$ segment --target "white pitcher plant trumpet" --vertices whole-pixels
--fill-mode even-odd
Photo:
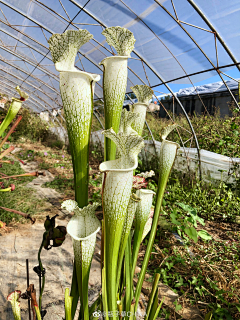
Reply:
[[[116,49],[118,55],[105,58],[100,64],[104,67],[103,83],[104,95],[105,123],[105,129],[113,128],[114,132],[118,132],[121,115],[127,84],[127,67],[128,59],[134,47],[135,39],[131,31],[125,28],[119,27],[114,27],[106,28],[102,33],[106,38],[108,44]],[[116,147],[113,141],[112,141],[107,137],[105,137],[105,160],[115,160]]]
[[[79,208],[77,202],[73,200],[67,200],[62,203],[62,208],[66,209],[69,212],[74,212],[74,215],[69,222],[67,226],[67,230],[68,234],[72,237],[76,270],[78,285],[79,294],[81,303],[81,307],[83,310],[84,319],[89,319],[88,298],[88,286],[89,276],[92,258],[94,253],[96,242],[96,237],[97,233],[100,229],[101,225],[95,214],[95,210],[99,205],[98,203],[94,203],[83,208]]]
[[[103,134],[115,142],[120,157],[118,159],[104,162],[100,166],[100,171],[104,172],[104,177],[102,198],[104,217],[104,255],[106,278],[108,283],[106,288],[108,309],[113,311],[117,310],[116,294],[117,290],[116,280],[117,276],[118,257],[122,234],[131,193],[133,178],[133,170],[138,166],[138,155],[144,145],[143,139],[131,128],[131,123],[139,116],[125,110],[124,109],[119,132],[117,135],[113,129],[103,131]],[[111,264],[107,262],[111,260]]]
[[[157,198],[152,224],[151,232],[149,238],[148,244],[144,258],[141,270],[135,292],[135,301],[136,299],[135,309],[138,304],[139,299],[144,278],[148,263],[151,253],[155,237],[163,198],[168,179],[173,165],[175,160],[178,148],[180,147],[178,143],[166,140],[166,138],[171,131],[175,129],[178,125],[174,123],[173,125],[169,125],[164,128],[161,133],[162,142],[161,145],[159,157],[159,173],[158,188],[156,198]]]
[[[73,164],[75,188],[75,199],[80,207],[88,205],[88,175],[89,169],[88,164],[90,135],[93,107],[93,99],[95,82],[100,80],[100,75],[83,72],[74,67],[75,59],[79,48],[93,37],[87,30],[80,30],[77,31],[69,30],[62,34],[56,34],[52,35],[48,42],[52,57],[55,64],[56,70],[60,72],[60,89],[63,105],[71,151]]]
[[[149,217],[150,212],[152,204],[153,196],[156,193],[151,190],[145,189],[141,189],[136,191],[136,195],[141,199],[138,204],[136,209],[135,222],[135,228],[134,237],[133,248],[132,279],[133,279],[134,274],[137,261],[138,253],[142,240],[144,228],[146,224]]]
[[[138,113],[140,114],[139,118],[135,121],[132,127],[141,137],[143,130],[144,126],[146,117],[147,107],[149,106],[149,102],[152,97],[153,93],[153,91],[149,86],[145,85],[134,85],[136,86],[130,88],[136,96],[138,100],[138,102],[133,104],[133,111],[134,113]]]

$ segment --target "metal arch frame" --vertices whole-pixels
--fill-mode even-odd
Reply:
[[[12,64],[8,61],[7,61],[0,57],[0,61],[1,61],[7,64],[13,68],[15,68],[15,69],[28,75],[30,74],[25,71],[26,70],[19,68],[21,67],[16,66],[13,64]],[[51,87],[51,86],[40,79],[36,78],[34,75],[31,75],[31,77],[41,83],[46,86],[55,93],[59,95],[60,97],[60,94],[55,88]]]
[[[229,92],[233,99],[238,109],[240,110],[240,106],[239,106],[237,101],[222,76],[218,70],[218,69],[207,55],[202,49],[199,45],[189,33],[182,25],[179,20],[178,20],[157,0],[153,0],[172,18],[175,21],[188,36],[198,48],[216,71],[223,82],[225,86]],[[189,80],[191,81],[189,77],[188,75]],[[196,89],[194,85],[195,91]]]
[[[187,0],[188,2],[194,9],[204,21],[216,36],[219,41],[225,50],[228,54],[231,59],[236,65],[239,71],[240,71],[240,67],[238,64],[238,62],[233,54],[229,48],[226,44],[223,39],[211,23],[205,15],[193,0]]]
[[[31,18],[26,15],[21,11],[5,2],[3,1],[5,0],[0,0],[0,2],[1,2],[13,10],[17,12],[29,20],[33,22],[40,27],[43,28],[50,33],[54,34],[53,33],[53,31],[49,29],[45,26],[43,25],[39,25],[39,24],[35,19]],[[79,50],[79,53],[88,60],[99,69],[102,71],[101,67],[84,54]],[[132,69],[128,67],[128,68],[141,82],[145,84],[145,83]],[[110,51],[100,43],[94,39],[93,39],[96,43],[112,54],[112,52]],[[84,8],[80,7],[78,7],[82,10],[84,10]],[[30,39],[37,43],[39,43],[32,39]],[[32,73],[29,73],[28,76],[30,75],[30,77]],[[99,83],[96,84],[101,87]],[[68,21],[65,18],[66,22]],[[25,35],[25,34],[21,32],[21,33]],[[75,25],[72,26],[76,27]],[[56,80],[59,81],[59,80],[60,79]],[[130,78],[129,80],[131,81]],[[46,55],[45,56],[46,58]]]
[[[152,71],[162,82],[166,87],[175,97],[183,111],[184,111],[184,109],[177,97],[176,97],[168,86],[166,82],[164,81],[162,81],[161,75],[145,61],[137,51],[134,52],[141,58],[141,59]],[[94,19],[96,20],[94,21],[98,21],[98,19],[91,14],[84,8],[77,4],[76,3],[75,1],[70,1],[72,2],[78,7],[80,8]],[[100,20],[100,24],[104,26],[102,22]],[[10,6],[2,1],[0,2],[2,2],[6,5]],[[192,129],[190,124],[189,124],[191,129]],[[195,138],[196,144],[197,142]],[[86,56],[85,57],[89,60]],[[185,118],[189,119],[188,118],[188,117]],[[93,63],[91,60],[90,61]],[[227,85],[226,87],[228,88]],[[186,116],[186,114],[184,115]],[[189,3],[189,0],[188,1]]]
[[[94,20],[99,22],[99,24],[105,27],[107,27],[106,26],[86,9],[80,5],[75,2],[74,0],[69,0],[73,3],[79,8],[93,18]],[[16,11],[27,18],[32,21],[39,26],[39,24],[35,19],[27,17],[21,10],[19,10],[5,2],[6,1],[2,0],[0,2],[4,3],[7,6]],[[141,57],[142,61],[144,61],[147,66],[158,76],[156,73],[156,70],[155,70],[148,65],[145,60]],[[84,56],[85,57],[92,63],[96,66],[97,66],[93,61],[81,53],[83,57]],[[67,22],[69,21],[65,18],[57,14],[58,17]],[[51,30],[42,25],[48,32],[53,33]],[[48,9],[50,10],[46,5],[39,3]],[[179,62],[177,61],[176,57],[172,54],[173,56],[179,64],[181,66]],[[125,5],[126,5],[122,0],[121,2]],[[226,84],[225,84],[229,91],[231,92],[227,86]],[[131,10],[136,16],[137,17],[138,17],[135,13]],[[148,28],[155,34],[149,27]],[[225,81],[222,78],[223,82]],[[156,0],[155,2],[156,2],[159,4]],[[103,47],[107,50],[104,46]],[[206,55],[205,56],[207,59]],[[139,57],[139,54],[138,55]],[[234,100],[234,97],[233,98]]]
[[[166,8],[161,5],[158,1],[154,1],[158,4],[172,17],[187,34],[199,49],[204,55],[208,61],[212,64],[213,68],[213,70],[216,70],[221,78],[226,87],[233,99],[238,108],[239,108],[239,106],[234,96],[219,72],[218,71],[218,67],[217,69],[209,58],[197,43],[186,30],[179,22],[179,21],[174,18],[166,9]],[[86,58],[97,67],[102,71],[100,67],[89,58],[84,55],[80,52],[82,56]],[[188,75],[174,55],[169,51],[178,63],[185,73],[189,79],[190,75]],[[95,39],[92,39],[96,42],[102,47],[106,50],[111,53],[111,51],[104,46]],[[145,83],[130,67],[129,69],[134,75],[138,77],[141,82]],[[66,22],[70,22],[68,20],[55,12],[54,13]],[[39,4],[51,11],[53,11],[53,10],[45,5],[38,1],[37,1]],[[133,11],[121,0],[122,3],[138,17],[136,13]],[[84,7],[78,6],[80,9],[86,12],[87,11]],[[147,26],[154,34],[157,38],[159,37],[153,32],[153,31],[150,27]],[[32,19],[27,18],[37,24],[37,21],[31,18]],[[33,41],[46,48],[46,47],[32,39],[31,40]],[[44,27],[48,32],[53,32],[45,27]],[[31,47],[32,49],[37,51],[38,52],[34,47]],[[29,36],[23,33],[21,34],[23,34],[28,37],[30,37]],[[51,60],[50,58],[46,56],[49,60]],[[13,36],[9,34],[9,35],[13,37]],[[26,45],[30,47],[28,44]],[[21,31],[16,30],[19,32]],[[74,24],[73,25],[76,27]],[[162,42],[160,39],[159,40]],[[146,63],[144,60],[143,61]],[[192,84],[194,87],[193,83]]]
[[[55,75],[41,67],[38,63],[35,63],[27,58],[7,48],[2,45],[0,45],[0,49],[2,49],[11,54],[24,61],[23,62],[27,61],[26,62],[39,70],[52,78],[57,81],[59,81],[59,78]]]
[[[237,101],[221,75],[218,71],[218,70],[210,59],[198,44],[193,38],[187,31],[179,22],[179,21],[174,18],[168,11],[165,7],[156,0],[154,1],[171,16],[180,26],[202,53],[209,62],[215,69],[229,92],[237,107],[240,111],[240,107]],[[137,15],[131,8],[127,6],[123,0],[119,1],[140,20],[154,35],[164,46],[172,56],[181,68],[188,78],[197,94],[201,102],[205,109],[206,109],[201,97],[198,93],[198,92],[192,81],[183,67],[175,56],[171,51],[151,28],[139,17]],[[175,10],[175,6],[174,8],[174,12]],[[173,6],[173,1],[172,4]]]
[[[32,97],[32,95],[35,96],[44,103],[51,107],[51,105],[42,98],[36,94],[36,92],[29,90],[26,86],[22,85],[23,89],[26,89],[27,93],[31,93],[29,95],[31,94]],[[18,85],[18,83],[17,82],[7,78],[8,77],[2,77],[8,82],[10,82],[14,84],[14,85]],[[51,110],[51,109],[47,109],[50,110]],[[53,109],[55,108],[51,108]]]
[[[4,33],[13,38],[24,44],[28,47],[43,55],[39,50],[32,46],[31,46],[24,41],[19,39],[10,33],[4,30],[5,29],[0,29],[0,31],[4,32]],[[28,36],[28,35],[13,27],[10,28],[12,28],[26,37],[27,37],[32,41],[49,50],[47,47]],[[91,39],[107,51],[112,54],[112,53],[109,49],[105,47],[95,39]],[[128,65],[128,68],[141,82],[145,84],[145,82],[131,69]],[[47,55],[43,57],[47,57],[51,62],[53,60]],[[4,21],[0,19],[0,22],[9,26],[9,25],[4,22]],[[100,67],[92,61],[91,61],[96,67]],[[98,51],[100,49],[98,49],[93,45]],[[103,54],[105,55],[106,54],[102,52],[102,54]],[[100,69],[102,72],[101,68]],[[26,80],[25,81],[26,83]]]
[[[51,61],[53,60],[48,56],[49,55],[44,56],[43,52],[41,52],[41,51],[30,44],[29,44],[25,41],[16,37],[16,36],[1,28],[0,27],[0,31],[13,38],[19,42],[24,44],[27,48],[30,48],[38,53],[42,55],[48,59]],[[5,23],[1,20],[0,18],[0,23]],[[45,48],[47,48],[43,45],[41,44],[38,45],[40,45]],[[22,33],[25,37],[26,35]],[[14,30],[16,30],[15,27]],[[31,41],[33,41],[32,38]],[[36,40],[35,42],[37,43]]]
[[[217,72],[233,99],[238,109],[239,108],[240,110],[240,107],[237,101],[228,86],[220,73],[213,63],[210,59],[197,43],[182,25],[167,11],[165,7],[162,6],[159,2],[155,0],[155,2],[165,10],[179,25],[191,39],[199,49],[204,55],[205,57],[210,63]],[[138,17],[151,32],[160,40],[177,62],[184,72],[189,79],[196,91],[198,95],[198,93],[195,87],[186,72],[172,52],[166,47],[162,41],[149,26],[145,24],[143,20],[121,0],[120,0],[128,9],[129,10]],[[92,14],[85,8],[83,8],[73,0],[69,0],[83,10],[86,13],[101,24],[106,28],[106,25],[104,24]],[[152,71],[160,80],[160,76],[158,72],[147,63],[146,62],[139,54],[137,54],[141,59]],[[166,82],[161,79],[163,85],[164,84],[167,88],[166,83]],[[195,135],[194,137],[196,142],[196,146],[198,144],[196,140]],[[183,109],[181,105],[178,100],[179,106],[180,104],[181,109]],[[132,51],[136,54],[136,50]],[[167,89],[172,93],[171,90]],[[190,125],[191,131],[192,129]]]
[[[70,24],[76,28],[78,27],[73,23],[74,22],[68,20],[64,17],[60,15],[56,12],[53,11],[53,10],[43,3],[42,4],[39,0],[35,0],[36,2],[48,10],[55,13],[58,16],[67,23],[72,23]],[[113,53],[101,43],[95,39],[90,39],[95,42],[100,46],[110,53],[111,54]],[[145,83],[129,66],[128,68],[141,82],[145,84]],[[95,49],[99,50],[101,53],[107,57],[106,55],[95,46],[91,43]],[[99,66],[97,65],[89,58],[89,61],[95,65],[95,66]],[[79,51],[83,57],[88,58],[80,52],[80,49]],[[80,9],[84,11],[84,7],[79,7]],[[100,70],[102,71],[101,67]],[[100,23],[99,26],[101,26]]]
[[[0,19],[0,22],[4,24],[17,32],[21,34],[25,37],[36,43],[45,48],[49,51],[49,48],[47,47],[43,44],[39,42],[35,39],[30,36],[22,31],[18,29],[14,26],[10,25],[4,21],[5,20]],[[19,39],[16,40],[20,41]],[[0,30],[3,31],[3,29]],[[4,31],[6,31],[5,28]]]
[[[41,25],[34,19],[28,16],[20,10],[11,5],[3,0],[0,0],[3,4],[7,6],[14,11],[15,11],[23,16],[37,25],[41,28],[43,28],[48,32],[52,34],[54,34],[53,30],[50,29],[43,25]],[[101,67],[90,59],[89,57],[84,54],[79,50],[79,53],[88,60],[99,69],[102,71]],[[145,83],[132,69],[128,67],[129,70],[143,83]],[[98,40],[93,39],[96,43],[112,54],[112,52],[107,49],[107,48],[97,41]],[[77,5],[81,10],[85,12],[85,8],[79,5]],[[71,23],[73,26],[77,28],[73,23]],[[66,18],[65,21],[67,22]],[[99,85],[98,82],[97,84]],[[95,19],[96,21],[96,18]],[[150,68],[151,70],[151,67]]]
[[[61,105],[50,96],[43,91],[42,90],[31,83],[27,81],[25,81],[26,84],[34,88],[39,91],[45,95],[55,103],[61,108],[62,108],[62,105]],[[11,75],[15,78],[20,80],[21,82],[23,79],[19,77],[14,74],[12,74],[9,72],[5,70],[0,70],[1,73],[1,71],[7,74]],[[48,103],[44,100],[43,100],[45,103],[49,105],[49,103]],[[34,91],[31,93],[35,94]],[[10,82],[10,80],[6,77],[6,80],[7,78]],[[38,97],[41,99],[43,98]],[[52,109],[54,109],[53,107]]]
[[[45,94],[53,101],[57,104],[58,104],[61,109],[62,107],[63,106],[59,104],[59,103],[49,96],[44,92],[32,84],[25,80],[24,82],[29,85],[36,89]],[[36,95],[36,94],[32,92],[27,89],[27,90],[35,95],[41,100],[45,103],[49,105],[50,107],[49,103],[44,100],[40,97]],[[96,114],[95,113],[94,111],[94,115],[97,119],[102,127],[103,129],[103,126],[100,120]],[[13,76],[21,80],[21,81],[24,80],[20,78],[15,75]],[[65,120],[61,114],[60,113],[60,117],[65,121]],[[7,78],[5,78],[9,81],[14,83],[13,81]],[[51,108],[49,109],[48,109],[44,108],[48,111],[50,111],[51,109]],[[3,71],[5,72],[9,74],[10,74],[10,73],[4,70]],[[95,93],[96,96],[100,99],[98,95]],[[23,72],[25,71],[21,70],[19,70]],[[52,110],[53,110],[55,108],[52,108]],[[4,60],[1,61],[5,62]],[[28,74],[27,72],[24,73]],[[61,94],[59,93],[58,93],[59,95]],[[12,67],[14,67],[13,65]],[[99,85],[100,87],[100,84]]]
[[[1,88],[5,88],[6,89],[14,96],[16,96],[16,93],[13,88],[9,85],[5,83],[3,83],[0,79]],[[45,109],[41,110],[39,107],[33,100],[32,102],[32,97],[30,97],[25,103],[26,105],[33,104],[36,109],[40,109],[42,113],[42,111]]]
[[[34,19],[30,17],[29,17],[20,10],[19,10],[13,6],[12,6],[4,1],[5,0],[0,0],[3,4],[7,6],[11,9],[20,14],[40,27],[45,29],[48,32],[52,34],[54,34],[53,30],[50,29],[43,25],[39,25],[39,23]],[[46,71],[40,67],[37,66],[40,64],[35,64],[32,62],[28,62],[30,61],[20,56],[20,59],[24,60],[24,59],[30,64],[37,68],[43,72],[47,74],[53,78],[57,81],[59,82],[59,78],[55,76],[50,73],[48,74],[48,71]],[[102,71],[101,67],[94,62],[88,57],[79,50],[80,54],[88,60],[93,64],[99,69]],[[6,51],[10,50],[3,47],[2,49],[6,49]],[[16,56],[18,56],[13,52],[11,53]],[[27,75],[32,76],[31,74],[31,72]],[[0,48],[2,47],[0,44]],[[97,85],[99,85],[98,82]]]
[[[50,29],[44,25],[40,25],[36,20],[31,17],[27,16],[25,13],[13,6],[8,3],[5,2],[5,0],[0,0],[0,2],[1,2],[8,7],[14,11],[18,13],[29,20],[30,21],[31,21],[40,27],[44,29],[48,32],[52,34],[54,34],[54,31]],[[99,66],[95,63],[88,57],[79,50],[80,54],[87,59],[102,71],[101,67]],[[79,7],[80,9],[83,7]],[[56,80],[59,81],[59,79]]]
[[[201,73],[210,72],[208,71],[213,71],[216,69],[214,68],[210,68],[212,69],[208,69],[201,72],[197,72],[190,74],[187,75],[190,77]],[[226,68],[231,67],[238,65],[240,65],[240,62],[236,63],[238,64],[233,63],[235,64],[223,65],[225,66],[219,66],[218,69]],[[170,83],[174,81],[182,79],[188,77],[186,76],[182,76],[177,78],[176,78],[166,81],[166,83]],[[163,84],[159,84],[151,86],[151,88],[154,88],[162,85]],[[230,78],[231,78],[228,74],[227,76]],[[219,70],[222,74],[223,72]],[[234,80],[238,81],[235,79],[234,79]]]

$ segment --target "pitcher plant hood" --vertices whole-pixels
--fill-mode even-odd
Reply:
[[[12,98],[12,102],[5,117],[3,121],[0,125],[0,137],[2,134],[8,127],[19,111],[22,105],[23,101],[27,100],[29,96],[28,95],[28,94],[20,90],[19,86],[18,86],[15,88],[18,93],[19,93],[20,97],[20,99],[14,97]]]
[[[130,56],[130,53],[133,51],[136,40],[132,32],[125,28],[123,27],[117,26],[115,27],[110,27],[105,29],[102,33],[106,38],[107,44],[113,47],[114,47],[117,52],[118,56]]]
[[[109,138],[116,144],[117,148],[118,155],[118,159],[110,161],[104,162],[100,165],[100,170],[104,172],[105,171],[118,169],[135,170],[138,164],[138,155],[141,150],[144,146],[144,140],[131,128],[132,122],[140,116],[124,109],[122,113],[121,121],[118,134],[111,128],[102,132],[105,136]]]
[[[131,127],[132,122],[139,116],[124,109],[122,116],[120,128],[118,134],[112,129],[103,131],[103,134],[110,138],[116,144],[118,152],[118,159],[103,162],[100,166],[100,171],[104,172],[103,191],[102,198],[104,217],[104,257],[105,261],[112,261],[111,264],[106,263],[105,267],[106,277],[108,284],[106,289],[108,305],[109,310],[117,311],[116,296],[116,285],[118,262],[121,239],[127,212],[127,208],[129,203],[133,180],[133,170],[138,166],[138,154],[144,145],[144,141]]]
[[[77,53],[81,46],[93,38],[93,35],[86,30],[78,29],[80,30],[68,30],[62,34],[53,34],[48,41],[50,50],[52,57],[54,63],[57,71],[78,70],[74,66],[75,60]]]

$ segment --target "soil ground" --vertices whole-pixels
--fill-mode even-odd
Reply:
[[[29,261],[29,283],[33,284],[39,297],[39,280],[37,274],[33,271],[33,267],[38,265],[37,257],[43,234],[45,230],[43,225],[46,215],[52,216],[58,213],[59,217],[56,220],[56,225],[66,226],[71,217],[65,210],[60,210],[60,203],[65,196],[51,188],[42,188],[41,185],[55,178],[49,171],[45,170],[45,176],[40,176],[28,184],[27,187],[34,188],[38,197],[47,200],[41,216],[38,216],[35,224],[28,223],[22,224],[11,223],[4,229],[0,229],[0,320],[14,320],[11,305],[6,299],[9,293],[15,290],[19,290],[23,293],[27,288],[26,259]],[[67,234],[64,242],[62,246],[48,251],[43,248],[41,258],[44,267],[46,267],[46,279],[42,302],[42,308],[48,310],[44,320],[62,320],[64,317],[64,296],[65,288],[71,288],[72,267],[74,258],[71,237]],[[89,301],[90,305],[98,296],[101,286],[100,281],[101,277],[100,260],[99,256],[100,250],[100,235],[98,234],[98,239],[90,273],[89,290]],[[28,307],[27,300],[21,299],[22,320],[28,320]],[[31,172],[38,169],[38,162],[33,161],[21,167],[27,172]]]

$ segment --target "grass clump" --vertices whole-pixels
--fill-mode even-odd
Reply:
[[[232,113],[232,117],[228,116],[220,117],[220,113],[218,109],[214,115],[197,115],[189,116],[197,137],[200,149],[204,149],[213,152],[234,158],[235,157],[240,158],[240,146],[239,142],[240,124],[240,113],[238,109],[233,109]],[[160,133],[162,128],[172,122],[168,119],[158,118],[155,114],[147,113],[147,121],[155,140],[160,141]],[[179,131],[183,141],[187,141],[191,135],[189,126],[184,115],[180,114],[180,115],[175,116],[175,122],[181,127]],[[169,134],[169,140],[177,142],[181,144],[180,136],[175,131]],[[145,130],[145,139],[151,139],[151,138],[146,127]],[[195,148],[194,140],[190,140],[187,146]]]
[[[219,221],[233,223],[240,218],[240,198],[237,191],[236,192],[229,186],[222,182],[213,184],[199,181],[198,179],[194,179],[188,175],[183,176],[183,174],[173,170],[169,179],[166,189],[163,204],[163,208],[166,213],[169,214],[176,208],[177,208],[176,203],[184,203],[194,208],[197,208],[199,216],[210,221]],[[154,180],[150,180],[148,187],[149,188],[156,192],[157,188],[157,184]]]
[[[160,281],[171,288],[179,297],[177,301],[175,311],[168,308],[164,308],[161,314],[161,319],[176,319],[176,312],[187,306],[196,306],[204,316],[210,311],[213,315],[212,320],[231,320],[240,318],[240,305],[239,300],[240,296],[239,259],[239,245],[240,237],[237,231],[226,226],[227,231],[218,228],[220,225],[215,223],[207,224],[208,231],[215,238],[210,241],[205,241],[200,238],[196,244],[191,240],[185,241],[185,245],[181,245],[176,239],[170,231],[159,227],[156,238],[148,271],[151,276],[156,272],[160,273]],[[147,237],[142,248],[144,251],[148,241]],[[188,252],[189,248],[194,256],[190,256]]]

